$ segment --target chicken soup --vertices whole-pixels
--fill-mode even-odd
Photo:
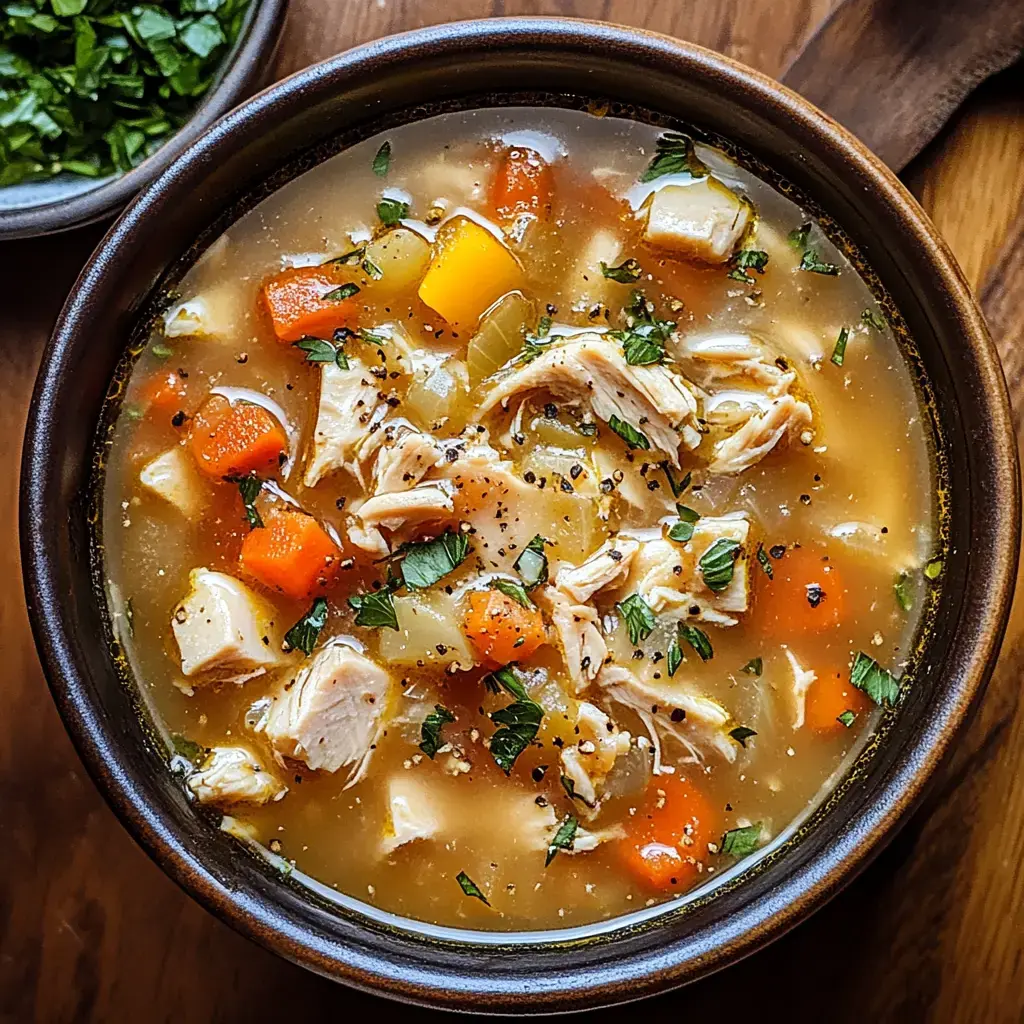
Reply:
[[[791,830],[842,774],[899,690],[940,563],[935,556],[934,470],[915,382],[876,296],[812,215],[724,150],[636,120],[558,109],[509,108],[444,114],[359,142],[290,182],[232,224],[196,261],[135,359],[108,443],[102,532],[111,619],[134,677],[174,747],[171,763],[190,799],[280,867],[397,914],[444,925],[511,930],[581,925],[684,896]]]

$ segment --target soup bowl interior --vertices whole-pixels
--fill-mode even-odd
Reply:
[[[172,877],[207,907],[251,937],[313,970],[369,990],[414,1001],[465,1009],[547,1011],[617,1002],[696,978],[758,947],[794,924],[854,876],[908,814],[988,677],[1008,610],[1018,548],[1019,486],[1004,383],[982,320],[952,259],[915,203],[880,163],[828,119],[775,83],[718,56],[662,38],[591,23],[516,19],[445,26],[373,43],[295,75],[224,118],[133,204],[100,245],[68,300],[44,359],[30,415],[22,474],[22,552],[33,627],[57,706],[91,774],[130,831]],[[727,874],[710,892],[627,919],[548,935],[456,932],[408,922],[291,880],[195,814],[150,728],[136,692],[119,675],[97,582],[102,571],[92,540],[102,468],[99,428],[112,377],[139,325],[199,250],[256,201],[350,142],[442,109],[510,103],[577,104],[582,95],[626,116],[636,106],[731,139],[827,213],[838,234],[851,240],[899,310],[915,348],[907,356],[926,387],[940,468],[945,580],[900,706],[888,714],[846,779],[798,829],[744,870]]]

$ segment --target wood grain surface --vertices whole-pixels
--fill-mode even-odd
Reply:
[[[57,310],[101,232],[91,228],[73,235],[0,245],[0,458],[12,469],[0,483],[0,579],[0,633],[5,701],[0,719],[0,1021],[211,1021],[316,1020],[329,1014],[396,1013],[394,1009],[305,973],[235,935],[178,891],[128,838],[87,779],[54,712],[33,648],[21,591],[16,535],[16,474],[26,408],[41,351]],[[1024,650],[1024,602],[1018,599],[996,677],[957,753],[935,787],[930,801],[868,871],[812,919],[768,949],[717,976],[629,1011],[658,1022],[740,1014],[761,1019],[1002,1024],[1024,1021],[1024,709],[1017,693]],[[910,165],[905,178],[943,231],[985,303],[1011,381],[1019,436],[1024,438],[1024,208],[1024,73],[1012,68],[973,93],[945,132]],[[667,0],[295,0],[277,68],[282,75],[349,46],[387,33],[454,18],[523,13],[593,17],[638,25],[703,43],[778,76],[837,6],[832,0],[708,0],[684,3]],[[403,1018],[419,1020],[438,1015],[405,1008]]]

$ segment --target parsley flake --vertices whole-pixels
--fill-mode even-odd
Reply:
[[[423,589],[428,588],[453,571],[464,561],[471,549],[467,535],[446,530],[443,534],[429,541],[415,542],[407,546],[401,565],[401,572],[405,585],[411,589]]]
[[[484,894],[465,871],[461,871],[456,875],[456,880],[465,895],[477,898],[487,906],[490,907],[490,903]]]
[[[504,727],[497,730],[491,737],[490,751],[495,761],[505,774],[509,774],[517,758],[535,738],[543,718],[543,709],[531,697],[512,669],[507,666],[489,675],[485,681],[486,687],[494,693],[503,688],[517,699],[512,703],[490,714],[491,720]]]
[[[263,483],[254,473],[237,479],[237,483],[250,529],[263,528],[264,524],[255,503],[262,490]]]
[[[376,206],[376,211],[379,218],[384,225],[390,227],[398,225],[409,213],[409,204],[404,201],[388,197],[381,197]]]
[[[730,730],[729,735],[746,750],[746,740],[757,735],[756,731],[745,726],[738,726]]]
[[[346,370],[350,368],[347,357],[342,346],[321,338],[306,337],[295,343],[295,347],[306,353],[306,361],[314,364],[334,363],[341,369]]]
[[[651,446],[649,439],[643,433],[613,414],[608,421],[609,426],[627,445],[630,450],[636,449],[650,450]]]
[[[615,605],[625,622],[631,643],[635,646],[650,636],[656,626],[656,619],[654,613],[644,599],[638,594],[633,594]]]
[[[440,748],[444,745],[441,736],[442,726],[455,722],[455,716],[443,705],[435,704],[434,710],[426,716],[421,724],[421,741],[418,746],[430,759],[434,758]]]
[[[842,367],[844,363],[846,349],[850,334],[849,327],[843,326],[840,331],[834,346],[830,359],[831,362],[838,367]]]
[[[534,536],[514,563],[513,567],[523,580],[529,590],[548,580],[548,563],[545,551],[545,544],[550,543],[539,534]]]
[[[573,814],[567,814],[549,844],[545,861],[545,868],[549,865],[560,850],[572,850],[578,827],[578,820]]]
[[[679,637],[687,642],[705,663],[713,657],[713,649],[707,634],[699,628],[688,624],[680,623],[678,627]]]
[[[655,155],[639,179],[643,184],[669,174],[686,174],[693,178],[703,178],[708,176],[708,169],[695,154],[693,142],[689,137],[680,133],[666,132],[657,138]]]
[[[847,709],[838,716],[835,720],[847,728],[851,728],[856,718],[856,714],[851,710]]]
[[[632,257],[617,266],[610,266],[602,260],[599,265],[604,278],[623,284],[635,283],[640,277],[642,273],[642,269],[638,261]]]
[[[379,148],[372,162],[372,170],[375,175],[379,177],[385,177],[389,170],[392,150],[390,141],[385,141]]]
[[[740,554],[741,546],[736,540],[720,537],[707,549],[698,561],[698,565],[706,585],[715,593],[719,593],[727,588],[733,580],[735,563]]]
[[[720,852],[726,855],[741,857],[747,856],[756,851],[760,844],[763,824],[759,823],[730,830],[725,833],[720,844]]]
[[[524,608],[530,608],[534,607],[533,603],[528,594],[524,586],[520,583],[515,581],[503,579],[495,579],[492,584],[495,589],[515,601]]]
[[[379,627],[389,628],[397,631],[399,627],[391,587],[384,587],[380,590],[351,595],[348,599],[349,606],[356,612],[355,625],[372,628]]]
[[[763,668],[763,661],[762,657],[756,657],[749,660],[741,669],[744,673],[758,677],[762,676]]]
[[[327,621],[328,615],[328,604],[325,598],[317,597],[309,610],[289,629],[284,638],[285,645],[291,650],[300,649],[308,656],[311,655],[321,632]]]
[[[900,690],[899,680],[872,658],[863,652],[857,652],[850,673],[850,683],[866,693],[876,705],[892,707],[899,698]]]
[[[769,579],[773,579],[773,568],[769,559],[768,555],[765,551],[763,545],[759,543],[756,554],[756,559],[760,567]]]
[[[811,272],[827,276],[837,276],[841,273],[838,265],[822,261],[815,250],[809,248],[803,254],[799,267],[800,270]]]

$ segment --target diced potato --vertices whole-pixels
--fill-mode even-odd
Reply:
[[[468,669],[476,660],[462,631],[460,616],[453,598],[441,591],[393,598],[399,627],[398,631],[387,629],[381,630],[379,653],[381,659],[391,665],[415,667],[420,664],[443,666],[458,664]]]
[[[470,339],[467,349],[467,362],[470,384],[474,386],[493,374],[521,351],[523,346],[525,328],[535,322],[535,308],[533,303],[516,290],[507,294],[488,311],[475,335]]]
[[[667,185],[654,193],[647,208],[648,216],[643,240],[652,245],[677,252],[687,257],[710,263],[722,263],[730,259],[753,219],[753,212],[749,203],[714,178],[709,177],[684,185]]]
[[[465,403],[469,388],[466,364],[459,360],[451,359],[424,374],[417,374],[406,395],[405,410],[419,417],[423,425],[430,431],[447,425],[454,430],[460,429],[464,421]],[[459,417],[461,411],[463,417],[453,424],[452,420]]]
[[[623,304],[623,300],[629,295],[630,285],[624,285],[605,277],[601,269],[602,262],[609,266],[619,265],[625,257],[621,239],[605,227],[595,231],[572,267],[563,289],[573,305],[589,309],[598,303],[611,307]]]
[[[178,444],[144,465],[139,476],[140,483],[149,491],[170,503],[188,518],[194,518],[200,514],[206,503],[205,486],[196,469],[194,461],[185,449]]]
[[[427,782],[406,771],[389,779],[387,786],[388,816],[381,841],[382,853],[389,854],[399,847],[413,841],[434,839],[443,832],[443,814],[440,801],[434,787]]]
[[[514,255],[489,231],[465,217],[457,217],[442,228],[434,244],[431,262],[418,291],[420,299],[452,325],[466,328],[474,326],[481,315],[503,295],[521,287],[524,273]]]
[[[404,227],[397,227],[381,235],[366,245],[365,258],[381,271],[382,276],[375,285],[375,289],[397,292],[412,286],[423,277],[430,261],[430,246],[426,239],[412,230]]]

